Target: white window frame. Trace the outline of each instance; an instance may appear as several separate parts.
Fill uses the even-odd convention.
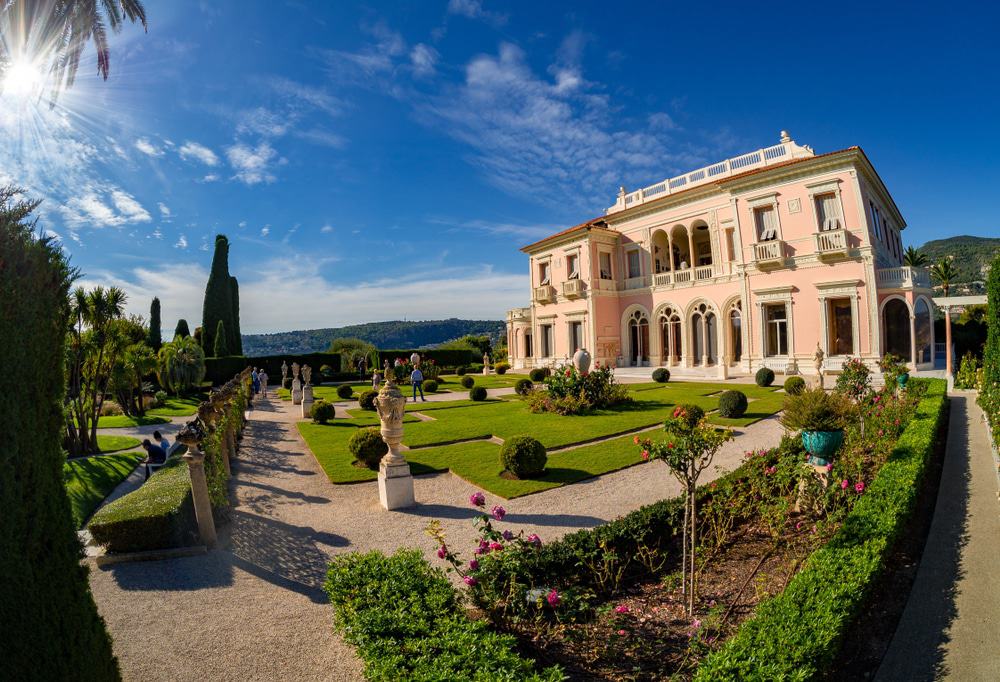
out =
[[[754,243],[764,243],[761,239],[758,230],[757,222],[756,218],[758,209],[771,208],[774,214],[776,233],[775,238],[765,241],[783,241],[783,234],[779,208],[778,193],[771,193],[771,194],[755,197],[747,201],[751,215],[751,223],[753,227]]]
[[[551,285],[553,273],[552,270],[553,266],[552,265],[551,257],[550,256],[536,260],[536,264],[538,280],[538,286],[544,286]],[[543,267],[547,273],[547,277],[542,278]]]
[[[817,207],[817,200],[820,196],[833,193],[839,210],[842,229],[846,229],[846,214],[843,203],[840,183],[840,179],[832,181],[808,185],[806,186],[809,191],[809,201],[812,207],[813,217],[813,221],[816,226],[816,232],[823,232],[823,226],[820,221],[819,214]]]
[[[575,247],[564,252],[564,258],[566,265],[566,279],[569,281],[573,281],[583,279],[582,274],[582,262],[581,251],[579,247]],[[576,275],[573,276],[570,269],[570,263],[571,259],[575,259],[576,263]]]
[[[818,300],[820,304],[822,333],[821,338],[821,346],[826,356],[830,358],[831,350],[829,346],[830,324],[828,317],[828,299],[850,298],[852,307],[852,343],[853,349],[851,355],[857,357],[860,353],[859,296],[858,287],[863,283],[859,280],[843,280],[815,284],[818,294]]]
[[[599,279],[607,281],[614,281],[615,277],[614,266],[614,252],[609,250],[599,249],[598,252],[598,261]],[[607,256],[609,269],[608,272],[608,277],[604,277],[604,271],[602,268],[602,256]]]
[[[642,264],[641,249],[639,245],[635,245],[626,248],[624,253],[625,257],[625,263],[626,275],[625,279],[635,279],[643,276],[642,269]],[[632,253],[636,255],[636,261],[638,264],[638,274],[633,275],[631,268],[631,259]]]

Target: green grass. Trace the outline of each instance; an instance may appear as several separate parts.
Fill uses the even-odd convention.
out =
[[[164,405],[151,409],[147,411],[148,415],[165,417],[188,416],[195,414],[199,403],[204,399],[204,395],[197,395],[186,397],[176,397],[172,396],[167,398]]]
[[[435,420],[423,422],[407,414],[403,443],[413,449],[405,453],[414,474],[449,470],[474,484],[509,499],[635,465],[642,460],[631,436],[617,436],[662,423],[678,403],[693,403],[708,411],[717,407],[717,393],[728,388],[727,384],[680,383],[637,385],[636,402],[578,417],[531,413],[522,400],[461,401],[406,405],[408,412],[419,411]],[[325,426],[306,422],[297,423],[300,431],[332,483],[348,483],[375,479],[376,472],[354,466],[346,444],[357,427],[379,424],[376,413],[350,410],[351,419],[340,419]],[[499,446],[485,440],[494,435],[505,440],[520,434],[530,434],[550,450],[605,438],[610,440],[550,455],[546,473],[540,480],[513,481],[500,478]],[[744,426],[779,411],[783,395],[754,386],[745,391],[752,400],[747,414],[739,419],[725,419],[710,413],[710,422],[728,426]]]
[[[65,489],[70,502],[75,525],[80,529],[96,508],[135,467],[146,455],[142,452],[127,452],[68,460],[63,467]]]
[[[98,428],[123,428],[163,424],[171,422],[168,418],[157,416],[151,416],[147,415],[140,417],[132,417],[125,415],[111,415],[99,417]]]
[[[138,439],[130,436],[119,436],[113,435],[97,434],[97,444],[100,451],[105,453],[118,451],[135,448],[142,442]]]

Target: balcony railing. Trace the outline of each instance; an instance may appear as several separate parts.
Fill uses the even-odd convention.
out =
[[[848,252],[848,236],[846,231],[842,229],[814,233],[814,244],[817,255],[821,258],[833,258],[846,256]]]
[[[696,267],[694,271],[695,279],[698,281],[708,280],[714,278],[714,269],[712,265],[705,266]]]
[[[673,274],[674,284],[690,283],[692,280],[692,270],[688,269],[683,269],[681,270],[675,270]]]
[[[543,304],[554,302],[556,298],[555,288],[550,285],[542,285],[544,286],[535,287],[533,291],[533,302]]]
[[[901,267],[879,268],[876,272],[876,279],[879,287],[884,288],[910,289],[915,288],[931,288],[931,283],[928,269],[922,268],[917,268],[906,266]]]
[[[531,308],[516,308],[508,311],[508,317],[510,321],[522,321],[530,319],[531,313]]]
[[[586,286],[584,281],[577,279],[564,282],[562,286],[563,294],[566,298],[579,298],[585,295]]]
[[[665,286],[669,286],[673,283],[672,273],[667,272],[665,273],[656,273],[653,277],[654,286],[659,287]]]
[[[602,278],[594,281],[593,287],[599,290],[604,291],[617,291],[617,284],[615,280],[611,279],[606,279]]]
[[[755,243],[753,246],[753,259],[756,265],[761,268],[779,266],[783,264],[785,251],[783,240],[771,240],[769,241]]]
[[[624,283],[624,289],[636,289],[648,287],[650,286],[650,276],[640,276],[626,279]]]

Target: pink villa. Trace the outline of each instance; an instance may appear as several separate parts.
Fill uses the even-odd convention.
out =
[[[877,372],[876,361],[889,351],[906,359],[915,370],[934,366],[933,307],[930,279],[926,269],[904,267],[901,233],[906,224],[890,193],[860,147],[820,154],[796,143],[783,131],[779,143],[629,192],[622,188],[606,214],[523,247],[530,260],[531,306],[507,312],[509,360],[514,369],[567,363],[577,348],[586,348],[597,362],[618,367],[666,367],[682,375],[722,378],[753,373],[762,366],[784,374],[815,374],[816,348],[825,352],[824,371],[838,372],[846,359],[859,356]]]

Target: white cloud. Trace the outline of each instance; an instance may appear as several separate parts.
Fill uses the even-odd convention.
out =
[[[507,20],[507,16],[503,14],[486,10],[484,9],[482,0],[450,0],[447,9],[448,13],[466,17],[466,18],[483,20],[496,26],[503,25]]]
[[[499,221],[492,221],[480,219],[466,220],[456,220],[434,217],[426,220],[429,223],[463,231],[482,232],[494,235],[506,235],[525,240],[536,240],[557,232],[562,226],[550,224],[522,224]]]
[[[238,227],[241,228],[245,228],[247,224],[248,223],[244,220],[238,223]]]
[[[337,115],[342,112],[343,104],[337,99],[322,89],[310,86],[282,77],[275,77],[267,80],[267,85],[275,92],[296,103],[302,103],[323,111],[331,115]]]
[[[423,77],[434,74],[439,55],[434,48],[422,43],[419,43],[413,47],[410,53],[410,57],[415,75]]]
[[[134,145],[137,150],[151,157],[158,157],[163,155],[163,150],[158,147],[147,139],[143,137],[135,140]]]
[[[650,128],[657,130],[673,130],[678,127],[670,115],[664,112],[658,112],[650,115],[649,114],[648,121]]]
[[[158,207],[162,217],[165,218],[170,218],[172,214],[170,208],[162,202],[158,202]]]
[[[291,126],[291,121],[290,117],[263,107],[258,107],[242,113],[237,124],[237,134],[254,134],[269,137],[280,137],[287,133]]]
[[[85,188],[81,195],[72,198],[59,208],[67,225],[74,227],[120,227],[127,224],[150,222],[152,218],[146,209],[131,195],[117,187],[105,188],[90,186]]]
[[[334,229],[331,225],[327,224],[320,229],[321,233],[331,233]]]
[[[269,226],[265,226],[261,229],[260,234],[263,237],[267,237],[270,232],[270,228]]]
[[[219,161],[218,156],[210,148],[195,142],[187,141],[179,148],[178,152],[182,159],[195,159],[208,166],[216,166]]]
[[[163,235],[159,228],[155,228],[153,232],[148,235],[147,238],[154,238],[158,240],[162,239]]]
[[[293,133],[295,137],[317,144],[339,149],[346,145],[346,140],[342,137],[331,132],[320,129],[310,129],[306,130],[296,131]]]
[[[250,186],[263,182],[268,183],[274,182],[276,178],[269,169],[269,165],[275,160],[276,152],[267,142],[261,142],[255,147],[243,143],[239,143],[227,149],[226,154],[230,164],[235,172],[235,178]]]
[[[188,248],[188,242],[185,235],[181,234],[178,239],[178,240],[174,245],[174,247],[183,250]]]
[[[214,173],[212,174],[207,174],[202,178],[202,182],[208,183],[218,181],[220,176]]]
[[[400,33],[390,28],[383,22],[379,21],[372,25],[363,24],[361,29],[375,39],[374,44],[368,45],[358,51],[330,50],[320,51],[328,60],[331,75],[338,80],[357,81],[371,85],[368,79],[374,76],[387,73],[393,70],[396,58],[406,54],[406,44]]]

